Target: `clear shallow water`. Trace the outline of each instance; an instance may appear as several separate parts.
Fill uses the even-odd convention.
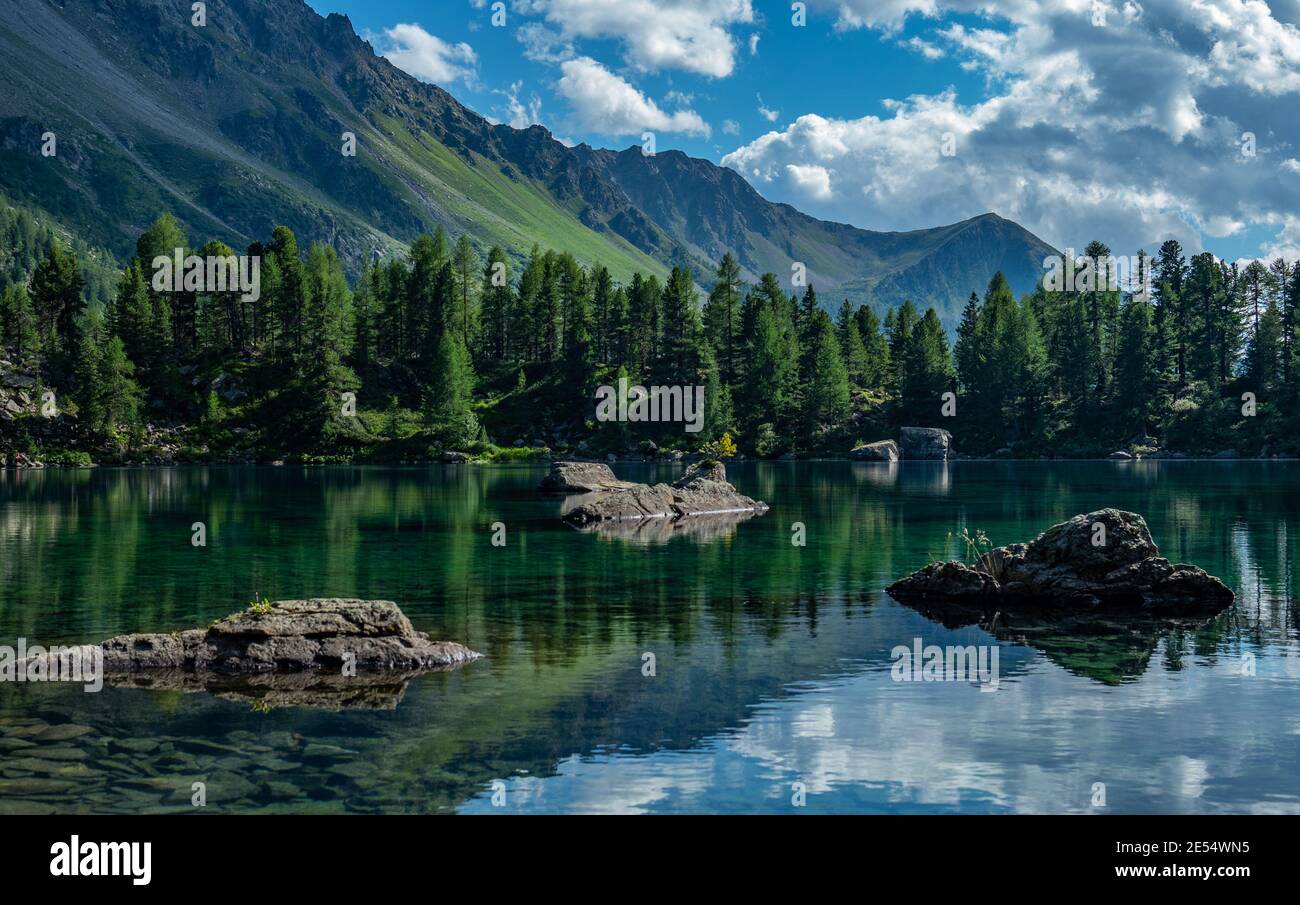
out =
[[[773,505],[763,517],[680,536],[579,534],[558,524],[559,503],[533,492],[544,468],[240,468],[0,472],[0,643],[77,643],[125,632],[199,626],[264,597],[355,596],[397,600],[419,629],[477,648],[487,659],[453,672],[428,674],[391,693],[393,709],[328,711],[175,691],[0,683],[0,812],[191,810],[192,782],[207,782],[208,811],[791,811],[792,783],[804,783],[808,812],[1300,811],[1300,639],[1294,610],[1300,465],[1288,463],[957,463],[950,464],[744,463],[728,469],[740,489]],[[947,627],[887,598],[881,588],[927,560],[961,554],[951,535],[980,527],[997,544],[1027,539],[1058,520],[1107,505],[1143,512],[1165,555],[1204,566],[1238,592],[1238,605],[1207,625],[1036,625]],[[892,647],[923,644],[999,644],[1001,684],[992,694],[966,682],[897,683],[890,676]],[[621,478],[671,478],[670,468],[625,464]],[[191,547],[192,522],[207,523],[208,547]],[[492,522],[506,523],[507,546],[491,546]],[[807,546],[790,544],[792,522],[806,524]],[[642,676],[643,653],[655,653],[657,676]],[[1096,782],[1106,783],[1106,808],[1091,805]]]

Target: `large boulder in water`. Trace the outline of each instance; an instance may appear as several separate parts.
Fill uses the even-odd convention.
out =
[[[854,460],[864,461],[896,462],[901,457],[898,445],[894,440],[884,440],[865,444],[853,448],[850,454]]]
[[[453,667],[482,656],[457,643],[431,640],[427,634],[417,631],[394,602],[331,598],[276,602],[266,609],[254,608],[218,620],[207,628],[168,633],[125,634],[102,642],[104,673],[127,673],[151,670],[172,670],[185,672],[250,673],[292,672],[327,668],[340,673],[346,661],[353,663],[358,671],[408,671]]]
[[[906,460],[947,460],[950,454],[952,438],[951,433],[944,429],[925,427],[901,427],[900,432],[900,440],[899,445],[902,458]]]
[[[1173,563],[1161,556],[1141,515],[1114,509],[1102,509],[1053,526],[1032,541],[1000,547],[983,554],[973,566],[958,562],[932,563],[888,587],[889,594],[900,600],[1003,601],[1079,607],[1117,607],[1126,609],[1219,610],[1232,604],[1233,594],[1219,579],[1192,565]]]
[[[595,523],[659,518],[676,519],[692,516],[740,513],[758,514],[767,511],[768,505],[743,495],[727,481],[724,466],[715,460],[694,464],[673,484],[629,484],[623,487],[607,488],[579,498],[563,514],[564,521],[577,526],[586,526]]]

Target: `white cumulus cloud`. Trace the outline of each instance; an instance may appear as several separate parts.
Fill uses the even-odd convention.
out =
[[[430,33],[418,24],[404,23],[385,30],[379,48],[383,56],[399,68],[421,80],[446,85],[459,80],[473,80],[479,57],[468,43],[449,43]]]
[[[736,42],[730,31],[731,26],[753,23],[754,15],[750,0],[524,0],[525,10],[541,13],[550,27],[565,39],[611,39],[622,43],[628,65],[644,71],[677,69],[712,77],[727,77],[735,66]]]
[[[921,228],[993,211],[1018,221],[1061,248],[1099,238],[1129,253],[1172,236],[1197,251],[1205,238],[1244,235],[1262,228],[1278,237],[1260,252],[1295,246],[1300,183],[1294,176],[1300,143],[1300,8],[1276,14],[1285,4],[1246,0],[1102,0],[1105,25],[1094,25],[1093,0],[815,0],[849,40],[896,39],[904,24],[912,34],[903,44],[930,58],[949,57],[984,78],[985,97],[960,101],[955,91],[893,98],[855,118],[823,117],[812,105],[781,130],[770,132],[724,156],[723,163],[746,175],[771,197],[804,206],[812,214],[877,229]],[[1246,131],[1256,135],[1256,156],[1240,153]],[[942,153],[947,136],[956,153]]]
[[[707,123],[694,111],[684,106],[669,114],[628,82],[588,56],[561,63],[562,75],[557,84],[557,91],[570,102],[578,128],[611,136],[638,135],[645,131],[676,133],[707,137],[711,131]]]

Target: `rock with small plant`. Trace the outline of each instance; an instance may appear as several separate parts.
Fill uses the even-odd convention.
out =
[[[888,593],[900,601],[947,601],[964,602],[996,601],[1008,604],[1059,606],[1074,608],[1203,612],[1216,612],[1230,606],[1235,596],[1221,581],[1195,565],[1172,563],[1160,555],[1143,518],[1135,513],[1105,508],[1055,525],[1032,541],[993,548],[983,532],[963,532],[962,539],[973,564],[956,561],[932,563],[889,586]]]

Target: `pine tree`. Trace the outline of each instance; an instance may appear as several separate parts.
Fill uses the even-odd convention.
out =
[[[685,268],[674,268],[663,292],[663,326],[660,367],[657,372],[665,383],[676,385],[694,385],[699,379],[702,360],[702,340],[697,297],[692,276]]]
[[[356,371],[367,375],[376,365],[379,341],[381,298],[383,279],[383,270],[377,262],[363,269],[352,296],[353,328],[352,357]]]
[[[905,300],[896,312],[891,310],[887,316],[890,369],[887,376],[887,386],[890,394],[897,399],[901,398],[906,352],[914,328],[917,322],[916,310],[911,300]]]
[[[1211,253],[1206,252],[1193,257],[1185,291],[1194,323],[1194,339],[1190,347],[1189,374],[1212,387],[1220,387],[1226,384],[1240,348],[1242,325],[1236,273],[1230,266],[1216,260]]]
[[[41,347],[37,315],[26,287],[20,283],[5,287],[0,297],[0,325],[3,329],[3,344],[12,348],[17,362],[22,364],[35,359],[39,355]]]
[[[303,348],[294,361],[293,409],[287,421],[289,441],[308,450],[331,441],[340,429],[342,393],[356,389],[357,383],[354,373],[343,363],[353,348],[354,333],[351,308],[351,296],[343,271],[342,261],[333,249],[315,242],[309,250],[303,272],[306,303],[303,318]]]
[[[142,393],[134,378],[135,368],[127,356],[122,340],[115,335],[108,339],[98,363],[97,390],[98,429],[105,435],[112,436],[121,431],[127,432],[129,441],[137,440],[141,427],[140,410],[142,402]]]
[[[136,243],[137,259],[149,286],[155,312],[154,329],[169,328],[165,335],[158,337],[160,355],[183,352],[193,348],[197,330],[194,292],[184,291],[181,273],[172,273],[173,283],[165,288],[158,278],[163,272],[160,268],[162,257],[173,262],[178,253],[183,260],[189,254],[188,241],[171,213],[164,213],[140,236]],[[157,314],[159,307],[168,309],[165,317]]]
[[[406,321],[404,329],[407,345],[405,352],[409,356],[417,356],[424,350],[432,350],[443,330],[453,322],[455,287],[453,266],[446,253],[445,236],[440,227],[434,237],[424,233],[412,243],[409,254],[410,268],[406,283]]]
[[[1265,306],[1249,339],[1246,355],[1246,376],[1260,400],[1273,401],[1278,399],[1284,383],[1283,354],[1283,323],[1282,314],[1275,300],[1270,299]]]
[[[1190,306],[1185,297],[1184,286],[1188,273],[1187,266],[1180,244],[1173,239],[1161,244],[1154,267],[1156,322],[1162,326],[1172,363],[1175,392],[1181,391],[1188,383],[1188,352],[1193,332]]]
[[[820,329],[820,324],[815,315],[819,308],[819,303],[813,286],[810,282],[806,287],[804,292],[794,309],[794,315],[801,346],[806,351],[814,344],[816,332]]]
[[[614,359],[611,353],[614,324],[614,300],[615,288],[608,269],[603,266],[597,266],[591,275],[594,352],[599,361],[608,362]]]
[[[839,338],[831,318],[824,311],[816,310],[807,315],[812,321],[808,331],[810,344],[808,356],[811,363],[804,392],[803,411],[803,437],[810,439],[817,437],[825,430],[833,432],[842,427],[848,419],[851,397],[848,373],[843,360]]]
[[[1100,241],[1092,241],[1085,250],[1086,262],[1086,278],[1092,285],[1083,291],[1088,313],[1088,325],[1090,342],[1089,361],[1093,371],[1094,392],[1099,400],[1108,394],[1118,326],[1121,294],[1113,264],[1111,249]]]
[[[627,291],[621,286],[614,290],[609,308],[608,330],[609,336],[605,359],[609,362],[628,363],[631,355],[631,329],[629,297]]]
[[[70,374],[70,394],[77,406],[78,423],[86,430],[92,433],[100,433],[105,420],[100,384],[101,358],[105,337],[105,329],[102,317],[97,311],[91,310],[82,321],[77,335],[79,346],[73,359]]]
[[[436,353],[429,369],[425,392],[424,413],[426,424],[442,442],[452,446],[464,446],[474,441],[479,436],[479,426],[472,410],[472,397],[474,386],[474,374],[469,354],[456,331],[449,330],[444,332],[437,345]]]
[[[723,381],[729,384],[735,381],[739,368],[740,344],[739,338],[741,307],[740,287],[740,266],[732,254],[728,251],[720,261],[716,273],[716,280],[704,308],[704,321],[705,335],[720,366]]]
[[[628,356],[630,369],[636,373],[647,374],[657,361],[662,324],[662,292],[658,280],[653,276],[645,278],[639,273],[634,273],[628,292],[630,327],[630,348]]]
[[[972,292],[963,310],[960,322],[956,331],[956,343],[954,349],[954,361],[958,383],[964,395],[971,395],[976,391],[981,374],[982,362],[982,351],[979,347],[978,329],[980,310],[980,301],[977,293]]]
[[[40,325],[40,343],[45,351],[46,375],[52,384],[62,384],[71,374],[82,345],[79,329],[86,306],[82,294],[84,284],[76,258],[57,240],[52,240],[45,257],[32,273],[30,297]]]
[[[565,381],[570,389],[575,407],[590,399],[597,358],[592,304],[586,273],[574,262],[571,270],[563,270],[563,292],[567,299],[566,306],[564,347],[565,353],[564,372]]]
[[[406,310],[409,293],[408,283],[410,278],[409,270],[402,261],[395,258],[389,260],[383,269],[384,275],[382,282],[377,350],[379,356],[394,360],[406,359],[410,354],[411,340],[406,331],[408,319]]]
[[[722,379],[721,368],[710,349],[706,346],[703,350],[702,366],[705,390],[704,427],[698,439],[702,441],[716,440],[728,432],[736,433],[735,414],[732,395],[729,387]]]
[[[941,411],[942,395],[951,389],[953,378],[947,343],[937,313],[931,307],[906,337],[902,337],[901,324],[907,320],[901,316],[895,326],[900,332],[900,356],[902,363],[900,370],[900,413],[905,421],[927,423],[936,419]]]
[[[849,301],[845,299],[841,306],[837,320],[837,332],[841,347],[841,353],[851,384],[860,387],[866,386],[868,367],[867,351],[860,332],[857,314]]]
[[[457,242],[454,257],[458,310],[456,317],[462,340],[467,348],[473,348],[476,325],[474,290],[473,284],[477,275],[480,262],[468,235],[462,234]]]
[[[521,362],[537,360],[539,353],[539,336],[541,332],[536,322],[545,276],[545,263],[539,248],[534,245],[527,263],[522,273],[510,320],[510,334],[514,342],[513,360]]]
[[[797,372],[788,354],[788,342],[781,325],[779,315],[770,304],[759,303],[755,314],[753,327],[747,349],[745,412],[748,435],[759,436],[762,425],[767,425],[769,430],[780,432],[795,407],[796,401]]]
[[[1039,443],[1043,438],[1046,413],[1046,388],[1049,371],[1046,348],[1033,304],[1029,299],[1017,304],[1010,328],[1010,335],[1001,347],[1010,360],[1011,384],[1009,399],[1019,439]]]
[[[1116,365],[1116,398],[1121,415],[1123,433],[1135,432],[1145,437],[1148,432],[1158,393],[1159,374],[1154,365],[1154,312],[1143,296],[1132,296],[1124,306],[1119,347]]]
[[[533,328],[538,334],[538,359],[548,364],[556,362],[560,356],[562,341],[562,313],[563,303],[560,281],[560,264],[558,256],[548,251],[543,256],[542,281],[535,311],[535,323]]]
[[[198,341],[197,347],[210,356],[223,357],[237,351],[244,351],[246,342],[243,318],[243,305],[237,277],[231,283],[229,271],[225,270],[227,276],[226,289],[220,290],[215,286],[205,286],[205,291],[196,295],[196,326]],[[227,261],[237,261],[233,250],[223,243],[215,240],[206,243],[198,253],[205,261],[215,258]]]
[[[888,340],[881,330],[880,321],[873,309],[868,305],[863,305],[856,311],[856,320],[865,351],[866,366],[862,380],[862,388],[879,391],[883,389],[890,369]]]
[[[583,336],[588,344],[593,338],[594,329],[592,325],[592,303],[587,274],[571,254],[563,254],[557,260],[557,277],[560,300],[560,321],[562,325],[561,342],[561,351],[566,361],[570,360],[573,345]],[[590,349],[585,349],[582,354],[592,354]]]
[[[510,332],[511,310],[514,303],[508,260],[501,246],[494,246],[490,251],[483,273],[480,293],[484,356],[497,360],[503,360],[514,350]]]

